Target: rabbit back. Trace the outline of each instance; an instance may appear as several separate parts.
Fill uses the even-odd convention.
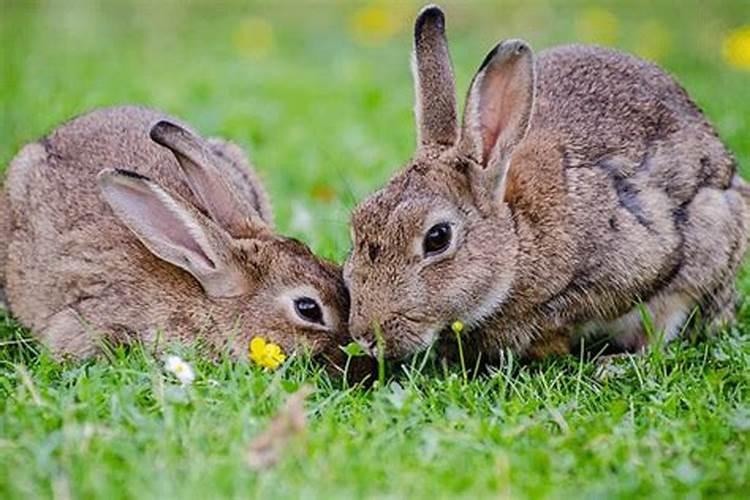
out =
[[[532,127],[557,132],[564,141],[567,168],[588,165],[614,155],[628,158],[642,167],[660,167],[651,173],[653,179],[670,186],[670,194],[683,203],[695,192],[697,182],[725,190],[730,185],[737,164],[718,138],[717,134],[702,112],[676,80],[654,64],[612,49],[593,46],[570,45],[553,48],[540,52],[537,58],[537,96]],[[677,164],[649,163],[645,156],[659,146],[679,147],[689,155]]]

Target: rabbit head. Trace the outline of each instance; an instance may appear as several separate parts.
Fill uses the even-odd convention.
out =
[[[229,344],[236,355],[246,356],[249,341],[256,335],[278,344],[287,352],[305,346],[314,354],[327,357],[335,362],[341,363],[339,345],[348,343],[347,324],[348,296],[338,267],[317,257],[301,242],[274,234],[263,203],[252,203],[252,197],[239,195],[236,184],[225,180],[217,166],[221,161],[202,140],[174,123],[160,120],[151,130],[151,139],[172,151],[201,207],[196,207],[177,194],[169,191],[147,177],[127,170],[105,169],[98,174],[98,183],[103,197],[118,218],[157,259],[185,270],[184,281],[199,284],[201,299],[195,303],[208,307],[217,324],[235,330]]]
[[[350,334],[372,352],[381,333],[387,357],[402,357],[427,346],[456,319],[471,324],[480,321],[504,302],[514,275],[514,262],[518,249],[511,211],[504,201],[511,153],[527,133],[534,103],[535,76],[534,59],[530,47],[520,39],[501,42],[489,53],[473,79],[467,96],[462,126],[458,125],[453,73],[446,40],[444,15],[436,6],[424,8],[415,21],[413,64],[416,93],[417,150],[412,160],[385,187],[362,202],[352,214],[352,250],[343,271],[351,295]]]

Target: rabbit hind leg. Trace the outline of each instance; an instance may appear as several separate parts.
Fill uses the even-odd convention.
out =
[[[654,297],[647,303],[633,307],[629,312],[611,321],[591,321],[579,328],[579,342],[587,353],[594,355],[610,355],[642,352],[657,339],[667,342],[678,336],[692,317],[697,303],[690,295],[678,292],[664,292]]]
[[[667,343],[685,330],[686,323],[693,318],[701,318],[701,326],[707,326],[710,331],[715,331],[734,319],[735,305],[735,275],[744,255],[747,243],[747,233],[744,201],[738,191],[705,188],[699,190],[690,203],[675,210],[675,224],[682,236],[682,257],[679,271],[665,288],[646,303],[644,307],[635,307],[623,316],[608,322],[597,321],[588,323],[581,328],[582,338],[592,341],[593,346],[601,347],[603,342],[607,352],[640,352],[657,339]],[[645,328],[645,324],[651,324],[654,328]]]
[[[99,351],[98,337],[92,331],[77,311],[70,307],[66,308],[54,314],[49,318],[44,326],[35,332],[37,337],[49,350],[54,358],[62,360],[67,358],[80,359],[91,357]]]

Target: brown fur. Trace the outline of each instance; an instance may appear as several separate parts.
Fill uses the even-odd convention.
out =
[[[351,295],[350,330],[366,347],[374,346],[375,324],[382,330],[388,355],[399,357],[424,347],[457,318],[469,324],[466,341],[487,359],[498,360],[506,347],[520,354],[538,356],[549,342],[551,351],[559,352],[561,334],[572,344],[584,337],[605,338],[618,349],[640,351],[648,342],[635,305],[642,301],[668,339],[678,335],[695,307],[711,325],[730,320],[734,314],[734,277],[744,254],[749,230],[746,185],[736,174],[736,162],[696,105],[672,78],[652,64],[610,49],[577,45],[552,48],[534,57],[523,41],[508,41],[497,46],[482,64],[469,92],[460,139],[451,146],[421,144],[413,160],[383,188],[359,205],[353,214],[354,248],[344,270]],[[452,225],[455,241],[443,255],[427,258],[420,253],[424,233],[438,220]],[[452,117],[421,114],[437,123],[420,122],[420,129],[442,128]],[[418,101],[429,107],[431,90],[417,86]],[[535,71],[518,70],[529,62]],[[432,30],[433,36],[444,37],[443,30]],[[418,18],[417,29],[426,22]]]
[[[169,117],[144,108],[118,107],[94,111],[69,121],[38,142],[26,146],[10,164],[6,186],[8,198],[0,201],[11,208],[15,225],[9,236],[7,264],[7,291],[12,313],[31,330],[58,356],[83,357],[98,353],[102,339],[115,344],[139,340],[153,345],[157,339],[191,341],[200,338],[216,351],[227,349],[237,357],[246,357],[249,340],[257,335],[279,344],[288,352],[302,345],[340,362],[338,345],[347,343],[347,295],[337,266],[315,257],[302,243],[272,234],[271,213],[267,195],[239,148],[217,139],[206,142],[188,132],[172,127],[193,143],[209,180],[224,188],[228,197],[215,196],[209,191],[191,189],[186,160],[148,138],[154,124]],[[117,178],[139,189],[162,191],[218,243],[213,263],[219,271],[229,267],[240,273],[241,287],[215,287],[218,296],[210,296],[193,274],[151,253],[104,199],[99,186],[116,186]],[[307,324],[294,315],[291,295],[316,293],[327,316],[326,326]],[[247,234],[236,236],[226,219],[242,215]],[[110,170],[98,176],[100,170],[113,167],[135,172],[127,175]],[[246,207],[243,215],[220,211],[233,207]],[[0,234],[7,235],[5,223]]]
[[[11,211],[2,184],[0,184],[0,306],[7,307],[5,292],[8,243],[12,229]]]
[[[430,96],[429,102],[425,103],[417,96],[415,111],[420,118],[417,123],[429,123],[433,126],[418,128],[420,144],[428,146],[434,144],[449,146],[453,144],[457,138],[454,77],[447,44],[444,38],[434,35],[443,31],[445,22],[443,14],[440,9],[427,7],[419,18],[422,25],[415,29],[415,50],[413,56],[414,74],[420,85]]]
[[[248,162],[244,151],[237,145],[219,138],[210,138],[207,142],[212,152],[220,158],[228,160],[226,164],[230,167],[225,171],[228,177],[241,195],[249,201],[269,227],[274,227],[273,214],[270,200],[258,175]]]

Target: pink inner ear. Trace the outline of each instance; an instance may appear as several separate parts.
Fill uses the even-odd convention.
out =
[[[507,126],[510,119],[508,107],[505,103],[509,93],[509,82],[506,80],[497,76],[485,75],[486,80],[484,81],[482,86],[489,89],[484,92],[480,101],[480,116],[481,132],[483,145],[482,158],[483,162],[487,161],[501,132]]]
[[[498,146],[500,150],[512,145],[512,141],[520,137],[523,132],[519,128],[529,105],[528,96],[530,83],[528,78],[523,72],[522,58],[500,63],[491,63],[485,72],[481,83],[479,95],[479,109],[482,144],[482,162],[486,164],[490,160],[493,150]]]
[[[155,193],[124,184],[119,184],[110,191],[110,202],[118,207],[120,212],[127,221],[129,227],[145,240],[152,243],[161,241],[173,247],[182,248],[194,254],[202,259],[211,267],[215,267],[214,263],[205,253],[194,237],[190,233],[186,223],[173,213]]]

